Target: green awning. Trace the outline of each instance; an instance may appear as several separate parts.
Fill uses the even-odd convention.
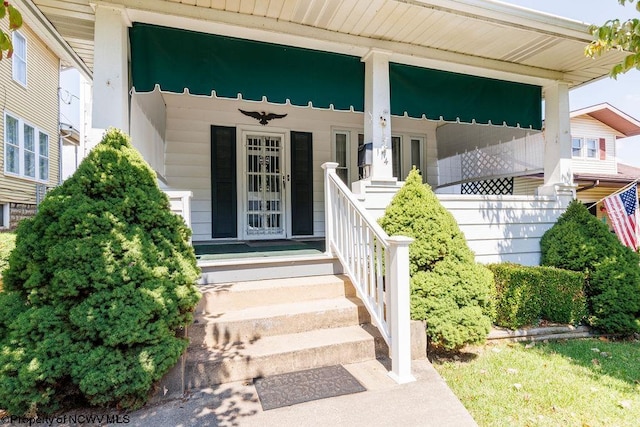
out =
[[[501,125],[505,122],[508,126],[538,129],[542,128],[542,88],[537,86],[422,68],[394,63],[390,63],[391,114],[401,116],[406,112],[408,116],[418,118],[424,116],[429,119],[451,121],[486,123]]]
[[[240,94],[244,100],[261,101],[265,96],[269,102],[285,104],[288,99],[292,105],[306,106],[311,102],[314,107],[329,108],[332,104],[334,109],[364,111],[364,65],[358,57],[253,41],[144,24],[135,23],[130,30],[132,73],[133,84],[137,92],[153,91],[157,84],[164,91],[182,93],[186,88],[191,94],[211,95],[213,90],[218,97],[235,98]]]

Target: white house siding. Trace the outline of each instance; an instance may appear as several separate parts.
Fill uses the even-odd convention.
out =
[[[139,151],[154,170],[162,177],[164,176],[164,162],[166,119],[166,109],[162,95],[156,91],[148,94],[133,94],[131,100],[131,132],[132,142],[135,148]]]
[[[566,208],[556,198],[528,196],[460,196],[438,195],[439,200],[456,219],[469,244],[470,248],[475,252],[477,261],[482,263],[503,262],[514,262],[525,265],[538,265],[540,261],[540,250],[539,241],[543,234],[551,227]]]
[[[599,155],[596,159],[583,157],[573,157],[572,168],[572,173],[617,174],[617,166],[615,158],[615,136],[618,132],[597,120],[587,116],[571,117],[571,131],[572,137],[605,139],[606,155],[606,159],[600,160]]]
[[[26,88],[12,79],[12,60],[7,58],[0,61],[0,90],[2,90],[2,118],[0,118],[0,170],[0,203],[13,203],[35,205],[36,201],[36,181],[32,179],[16,177],[4,173],[4,113],[7,112],[21,119],[26,123],[36,127],[49,136],[49,178],[46,185],[50,187],[56,186],[59,181],[59,131],[58,127],[59,115],[58,91],[59,83],[59,60],[56,56],[26,23],[18,30],[25,38],[27,42],[27,84]],[[4,19],[0,23],[5,32],[8,20]]]
[[[312,132],[313,138],[314,237],[324,236],[324,196],[322,163],[334,161],[333,148],[333,136],[335,131],[345,131],[350,133],[350,182],[358,179],[357,154],[358,133],[363,133],[363,113],[335,111],[283,105],[177,94],[162,94],[166,107],[166,119],[164,165],[164,175],[166,187],[172,190],[188,190],[193,192],[191,215],[194,242],[211,240],[211,178],[210,163],[211,125],[236,127],[238,140],[242,137],[242,131],[283,133],[285,138],[285,146],[289,145],[290,131]],[[392,122],[392,135],[402,137],[404,144],[408,144],[411,138],[419,137],[424,141],[423,152],[426,157],[426,182],[437,183],[437,155],[435,139],[436,122],[399,117],[393,117]],[[286,113],[287,117],[272,121],[266,126],[259,125],[257,121],[240,113],[238,109],[279,113]],[[403,161],[400,174],[407,175],[410,167],[410,149],[402,149]],[[148,123],[141,128],[150,129]],[[140,125],[132,125],[133,130]],[[142,122],[146,120],[143,113]]]
[[[556,198],[550,197],[522,196],[483,196],[436,194],[444,207],[454,216],[470,247],[476,255],[476,260],[481,263],[504,262],[513,262],[525,265],[538,265],[540,261],[540,252],[539,241],[543,234],[554,224],[565,208]],[[386,191],[378,188],[361,197],[365,206],[375,219],[382,217],[385,208],[391,200],[397,189],[389,188]]]
[[[167,186],[175,190],[189,190],[193,192],[192,207],[193,241],[211,241],[211,176],[210,163],[211,125],[236,127],[238,139],[242,137],[242,130],[258,132],[272,132],[284,134],[286,147],[289,143],[290,131],[313,132],[313,144],[314,236],[324,236],[324,201],[322,164],[332,160],[331,147],[332,128],[359,131],[362,127],[362,113],[330,111],[270,104],[245,102],[237,100],[218,100],[205,97],[196,97],[184,95],[165,95],[167,106],[166,145],[165,158],[165,175]],[[286,118],[272,121],[266,126],[259,125],[256,120],[245,116],[238,111],[239,108],[251,111],[265,111],[289,114]],[[352,150],[352,168],[357,162],[357,145]]]

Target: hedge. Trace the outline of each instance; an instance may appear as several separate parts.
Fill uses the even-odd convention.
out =
[[[541,319],[556,323],[571,324],[578,324],[586,316],[586,302],[584,292],[584,274],[580,273],[551,267],[525,266],[509,263],[488,265],[494,274],[496,287],[496,316],[494,320],[496,325],[516,329],[524,326],[536,324]]]

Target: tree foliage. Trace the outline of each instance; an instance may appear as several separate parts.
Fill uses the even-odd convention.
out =
[[[427,320],[427,333],[433,346],[448,349],[457,349],[468,343],[483,343],[490,329],[493,312],[493,275],[488,269],[475,262],[475,258],[454,218],[440,203],[429,187],[423,184],[418,171],[414,169],[408,176],[405,184],[396,195],[380,220],[381,227],[390,235],[402,235],[416,239],[410,246],[411,298],[411,314],[413,319]]]
[[[542,259],[542,264],[585,273],[585,293],[587,298],[588,320],[591,325],[605,332],[612,333],[631,333],[637,331],[640,326],[637,319],[640,309],[640,258],[638,254],[620,243],[616,236],[609,231],[608,227],[591,214],[580,202],[574,201],[560,217],[555,225],[544,234],[540,242]]]
[[[192,311],[200,296],[195,284],[198,274],[194,252],[189,243],[190,232],[182,219],[170,212],[168,198],[157,186],[155,174],[129,142],[128,136],[112,129],[82,163],[74,175],[47,195],[35,217],[21,222],[17,230],[16,246],[9,259],[9,267],[4,273],[4,292],[0,292],[0,406],[17,415],[52,412],[71,403],[84,403],[134,408],[144,403],[153,383],[161,378],[177,361],[187,345],[186,339],[180,337],[180,330],[192,320]]]
[[[594,39],[585,49],[585,54],[590,57],[596,57],[612,49],[616,49],[628,53],[623,61],[615,65],[611,70],[610,75],[615,78],[620,74],[625,73],[634,68],[640,70],[640,19],[635,18],[625,20],[615,19],[609,20],[600,26],[593,25],[588,29]],[[618,0],[619,4],[624,6],[627,3],[632,4],[635,0]],[[640,13],[640,0],[636,4],[636,8]]]
[[[22,27],[22,17],[19,11],[7,1],[4,1],[0,6],[0,20],[1,20],[8,16],[9,24],[9,30],[12,31]],[[3,30],[0,30],[0,60],[1,60],[5,51],[7,52],[7,57],[10,58],[13,53],[13,47],[11,35]]]

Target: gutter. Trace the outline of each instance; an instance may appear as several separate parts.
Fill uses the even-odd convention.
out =
[[[601,180],[597,179],[591,185],[581,188],[577,189],[576,192],[580,192],[594,188],[599,186]]]

